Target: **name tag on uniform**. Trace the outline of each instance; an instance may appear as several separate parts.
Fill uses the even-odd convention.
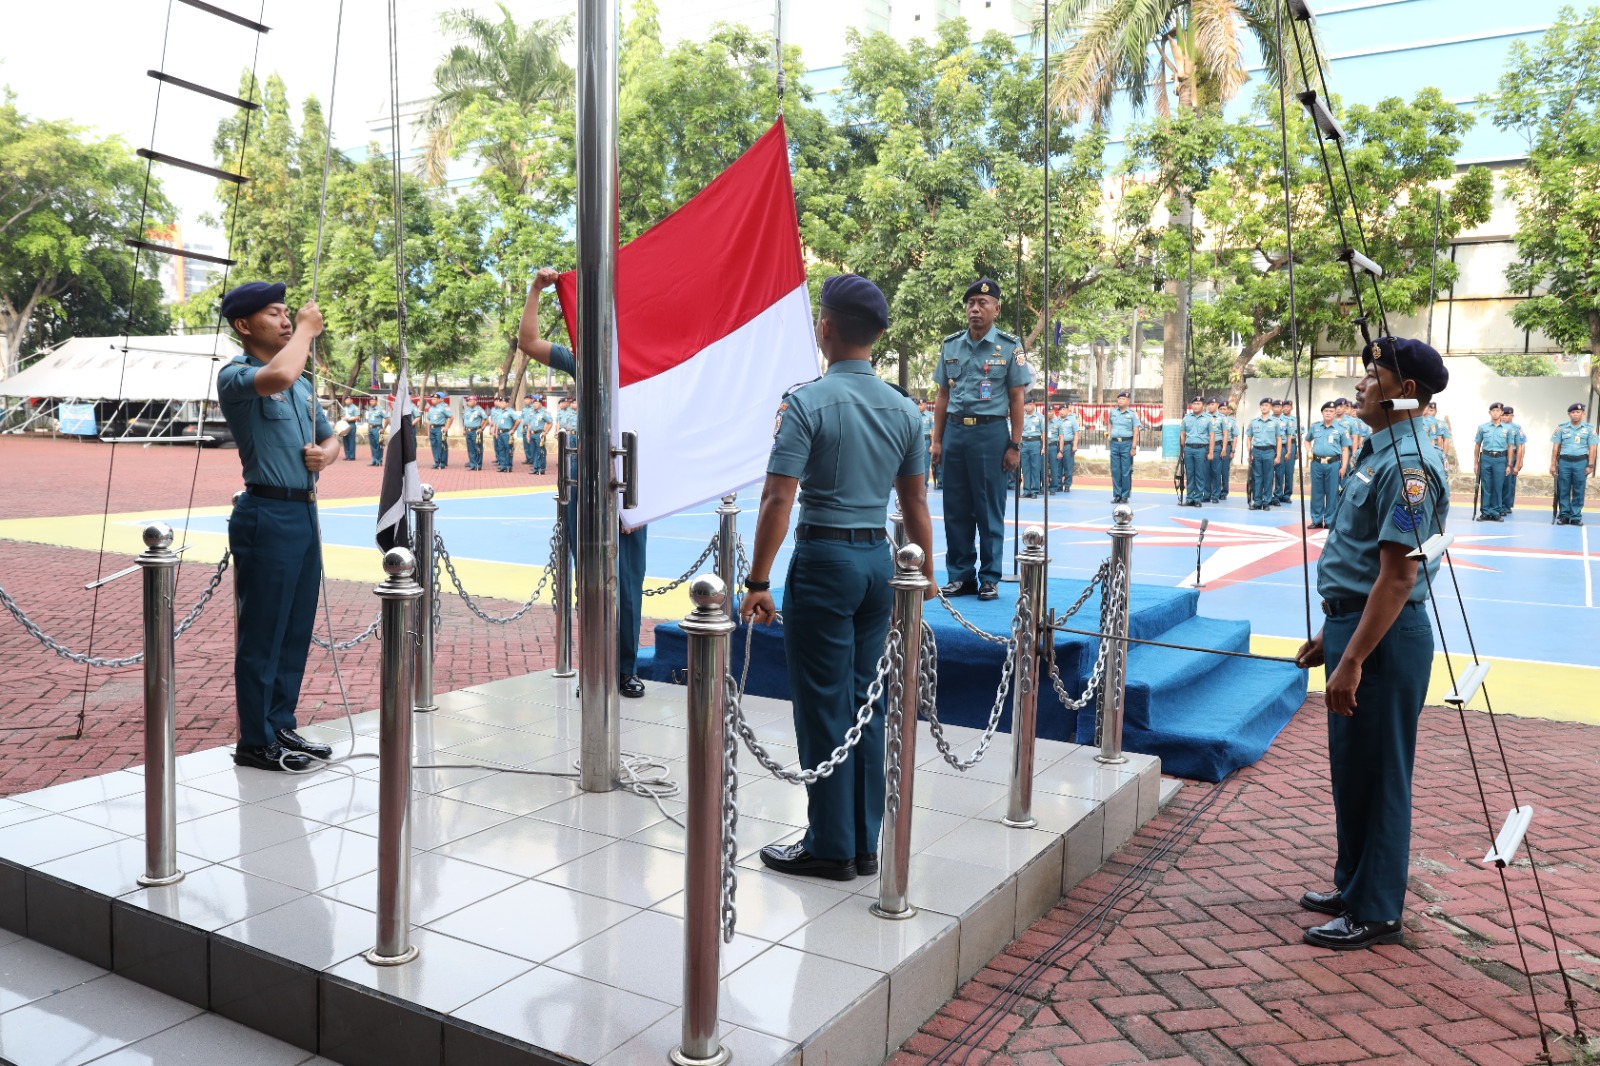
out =
[[[1359,480],[1370,484],[1373,480],[1374,475],[1371,468],[1357,471],[1355,475]]]
[[[988,400],[992,398],[993,394],[993,387],[991,381],[985,380],[980,383],[980,398],[984,400]]]

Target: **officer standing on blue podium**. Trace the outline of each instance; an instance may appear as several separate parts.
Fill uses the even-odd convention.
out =
[[[857,275],[838,275],[824,281],[816,340],[829,365],[824,377],[790,391],[779,406],[741,614],[746,623],[770,623],[775,616],[769,571],[788,531],[791,511],[798,491],[801,509],[784,590],[784,641],[801,766],[815,769],[841,743],[867,698],[886,639],[893,603],[891,545],[884,530],[890,489],[897,493],[909,541],[922,546],[933,543],[926,497],[926,459],[917,407],[901,390],[876,376],[871,365],[872,347],[888,326],[887,301],[875,284]],[[808,785],[808,829],[801,842],[763,847],[760,861],[780,872],[844,881],[877,872],[877,846],[885,796],[883,716],[875,712],[848,757],[831,775]],[[931,551],[923,564],[933,594]]]
[[[235,677],[239,736],[233,759],[237,765],[273,771],[310,769],[311,757],[329,758],[332,748],[306,741],[296,731],[296,710],[315,619],[322,566],[316,522],[315,475],[337,461],[341,445],[303,374],[314,338],[322,332],[323,317],[314,303],[305,304],[291,323],[285,300],[285,285],[253,282],[232,289],[222,298],[221,316],[233,329],[245,354],[225,365],[217,375],[218,396],[224,417],[238,446],[246,491],[228,519],[228,539],[233,561],[237,615]]]
[[[1001,307],[1000,285],[985,277],[969,287],[963,300],[969,328],[945,338],[934,379],[938,386],[931,458],[936,465],[942,463],[948,582],[942,589],[946,596],[977,595],[982,600],[997,599],[1004,542],[1004,504],[1012,476],[1021,463],[1024,393],[1033,380],[1017,338],[993,326]]]
[[[1416,340],[1382,337],[1365,350],[1366,376],[1357,386],[1357,415],[1373,430],[1354,459],[1318,566],[1318,589],[1326,619],[1322,632],[1301,647],[1296,660],[1304,669],[1326,664],[1329,758],[1338,845],[1332,891],[1306,891],[1300,906],[1334,918],[1304,933],[1306,943],[1343,951],[1399,942],[1408,879],[1412,778],[1419,721],[1433,660],[1434,638],[1426,602],[1440,562],[1413,557],[1419,546],[1446,527],[1450,486],[1436,450],[1425,444],[1410,422],[1422,410],[1397,410],[1385,405],[1402,398],[1424,404],[1448,385],[1448,372],[1436,350]]]

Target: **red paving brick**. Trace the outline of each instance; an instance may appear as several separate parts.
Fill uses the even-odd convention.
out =
[[[1329,883],[1333,844],[1320,698],[1311,698],[1261,762],[1235,776],[1215,806],[1156,863],[1151,880],[1119,903],[1114,917],[1059,961],[1042,958],[1072,924],[1092,910],[1202,796],[1207,786],[1193,785],[1102,868],[1007,948],[891,1058],[892,1066],[923,1066],[935,1058],[965,1066],[1069,1066],[1074,1063],[1293,1064],[1354,1062],[1424,1064],[1533,1062],[1540,1048],[1498,872],[1477,865],[1488,841],[1458,717],[1439,709],[1424,714],[1419,758],[1412,877],[1404,944],[1351,954],[1326,953],[1300,943],[1300,931],[1317,920],[1294,905],[1299,891]],[[1600,733],[1581,725],[1504,718],[1499,731],[1514,760],[1520,799],[1539,809],[1531,837],[1584,1026],[1600,1029]],[[0,795],[124,767],[140,760],[139,668],[89,673],[85,739],[66,741],[85,696],[85,670],[47,654],[7,618],[1,618]],[[101,446],[0,438],[0,518],[79,514],[100,509],[110,449]],[[485,627],[452,600],[446,604],[435,676],[440,691],[546,668],[553,663],[553,637],[547,612],[510,627]],[[179,648],[179,750],[231,743],[233,723],[228,583]],[[112,511],[184,506],[194,476],[196,506],[222,505],[239,485],[236,455],[229,452],[194,452],[125,446],[118,449]],[[80,649],[88,631],[83,576],[94,571],[95,553],[3,541],[0,580],[45,628]],[[1571,1032],[1549,936],[1524,855],[1508,874],[1545,1025],[1554,1033]],[[137,632],[138,582],[123,580],[102,594],[99,654],[131,653]],[[337,633],[350,636],[376,612],[370,584],[332,581],[328,597]],[[322,721],[341,712],[326,652],[314,652],[304,688],[302,721]],[[375,704],[376,646],[368,642],[340,659],[352,702],[358,711]],[[1484,716],[1468,716],[1494,812],[1512,806]],[[378,472],[363,461],[337,464],[322,480],[329,496],[374,495]],[[441,491],[548,480],[451,470],[424,473]],[[178,601],[190,603],[208,574],[191,566],[182,573]],[[1020,999],[1000,1001],[1004,987],[1025,970],[1031,979]],[[1554,1043],[1556,1061],[1575,1061],[1563,1044]]]

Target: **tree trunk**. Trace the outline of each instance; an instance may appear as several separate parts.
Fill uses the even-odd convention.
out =
[[[1241,349],[1235,359],[1229,385],[1229,404],[1237,412],[1246,390],[1246,371],[1253,359],[1269,344],[1282,333],[1282,325],[1252,337]]]
[[[504,394],[511,372],[519,351],[514,335],[508,342],[508,349],[501,368],[495,395]]]
[[[1600,395],[1600,311],[1590,310],[1588,314],[1591,358],[1590,383],[1590,390],[1591,396]],[[1594,405],[1590,404],[1590,414],[1594,414]]]
[[[1164,318],[1163,385],[1164,416],[1168,419],[1180,419],[1186,406],[1184,367],[1188,331],[1191,293],[1187,263],[1169,285],[1166,290],[1174,296],[1176,305]],[[1194,212],[1191,190],[1179,189],[1174,192],[1178,202],[1178,210],[1171,224],[1190,232],[1192,261],[1192,231]],[[1198,109],[1191,72],[1181,74],[1177,79],[1177,101],[1180,108]]]
[[[514,352],[510,379],[512,383],[512,390],[507,396],[513,410],[520,411],[523,398],[528,392],[527,372],[529,363],[528,356],[513,344]]]

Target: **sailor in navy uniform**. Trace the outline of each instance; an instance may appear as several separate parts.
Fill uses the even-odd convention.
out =
[[[1357,387],[1357,415],[1372,431],[1352,461],[1317,569],[1325,619],[1324,630],[1301,647],[1296,660],[1304,668],[1326,665],[1329,759],[1338,846],[1331,890],[1306,891],[1300,906],[1334,919],[1304,932],[1305,942],[1342,951],[1399,942],[1408,879],[1412,778],[1419,720],[1433,663],[1434,637],[1426,602],[1440,562],[1419,557],[1418,547],[1446,527],[1450,487],[1438,454],[1411,425],[1420,410],[1396,410],[1384,404],[1404,397],[1424,405],[1448,384],[1448,373],[1437,351],[1422,342],[1383,336],[1364,352],[1367,374]]]
[[[1600,441],[1594,425],[1582,421],[1587,408],[1580,402],[1574,402],[1568,408],[1569,422],[1557,428],[1552,437],[1551,476],[1556,479],[1557,524],[1582,525],[1586,493],[1586,478],[1594,476],[1596,468],[1597,445]]]

